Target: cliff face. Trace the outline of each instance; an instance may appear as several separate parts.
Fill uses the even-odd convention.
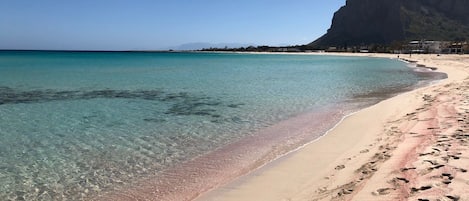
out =
[[[347,0],[346,5],[339,9],[334,15],[331,26],[327,33],[309,45],[314,47],[321,48],[332,46],[341,46],[339,47],[374,44],[389,44],[395,41],[402,41],[426,39],[429,40],[469,40],[469,0]]]

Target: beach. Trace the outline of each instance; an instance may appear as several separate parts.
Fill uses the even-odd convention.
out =
[[[65,197],[74,200],[193,200],[199,196],[270,164],[281,160],[287,155],[322,136],[346,116],[395,95],[446,77],[446,75],[419,68],[411,68],[405,63],[394,59],[334,55],[296,54],[244,54],[189,52],[185,53],[115,52],[6,51],[0,53],[0,78],[0,132],[3,138],[0,142],[0,160],[5,162],[0,166],[0,200],[59,200]]]
[[[469,56],[461,55],[399,55],[400,59],[415,61],[419,64],[446,73],[448,78],[437,83],[395,96],[346,117],[323,137],[299,149],[225,185],[200,196],[197,200],[437,200],[469,200],[469,175],[467,167],[469,167],[469,88]],[[363,56],[397,58],[398,55],[378,54],[348,54],[352,56]]]
[[[176,54],[135,52],[29,52],[2,51],[0,93],[1,133],[0,160],[5,161],[0,168],[0,200],[59,200],[63,198],[78,200],[308,200],[354,199],[358,196],[370,196],[373,201],[379,196],[386,200],[388,195],[417,197],[438,188],[419,180],[418,161],[424,164],[420,171],[434,170],[440,178],[438,185],[455,185],[466,171],[462,165],[450,163],[464,161],[464,153],[458,150],[466,145],[457,146],[431,136],[444,134],[452,140],[466,140],[465,128],[454,126],[444,131],[446,125],[466,125],[464,100],[467,57],[458,55],[416,55],[348,54],[308,53],[283,54],[181,53]],[[463,193],[447,192],[448,199],[462,197]],[[116,66],[116,56],[121,58]]]

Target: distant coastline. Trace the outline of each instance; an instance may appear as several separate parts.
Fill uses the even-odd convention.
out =
[[[32,50],[26,49],[0,49],[0,52],[99,52],[130,52],[128,53],[135,52],[139,52],[146,53],[144,52],[153,53],[169,53],[188,52],[197,52],[194,50],[195,51],[189,50],[182,50],[178,51],[172,50],[40,50],[30,49]]]

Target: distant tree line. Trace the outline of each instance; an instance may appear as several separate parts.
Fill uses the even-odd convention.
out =
[[[395,41],[390,44],[368,44],[356,45],[350,46],[346,44],[339,46],[333,46],[319,49],[312,46],[307,45],[285,46],[253,46],[234,48],[225,47],[223,48],[215,48],[217,47],[205,48],[197,51],[214,52],[349,52],[353,53],[358,52],[383,53],[407,53],[411,51],[417,51],[417,50],[414,46],[411,41]],[[435,52],[435,50],[431,50],[427,47],[421,47],[419,48],[417,53],[463,53],[469,54],[469,42],[465,41],[436,41],[441,44],[439,48],[438,52]],[[424,40],[420,40],[424,42]]]

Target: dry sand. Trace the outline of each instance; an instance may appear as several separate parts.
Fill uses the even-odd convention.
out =
[[[201,196],[198,200],[235,201],[263,200],[267,201],[288,200],[469,200],[469,56],[461,55],[411,55],[400,55],[400,58],[414,60],[429,67],[437,67],[439,71],[447,73],[449,78],[433,85],[402,94],[360,111],[347,117],[324,137],[249,174]],[[397,55],[375,54],[350,54],[355,56],[391,57],[396,59]]]

